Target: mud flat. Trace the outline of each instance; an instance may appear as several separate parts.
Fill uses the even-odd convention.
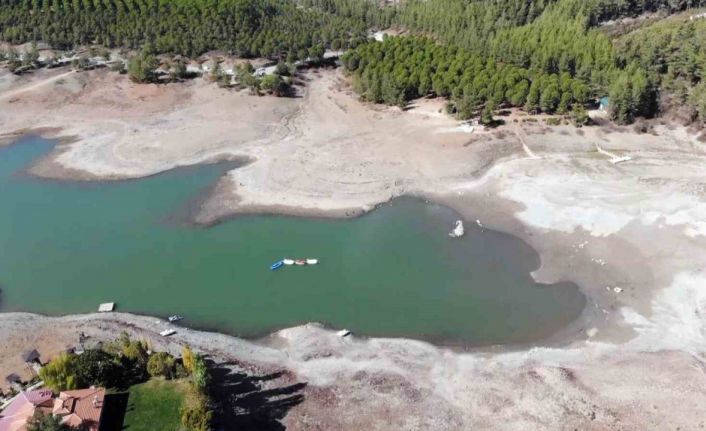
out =
[[[454,121],[440,114],[441,101],[424,100],[407,112],[359,104],[336,72],[311,73],[304,98],[284,100],[236,94],[197,81],[183,86],[137,87],[106,71],[52,78],[49,74],[19,79],[3,77],[0,81],[0,126],[5,134],[34,127],[61,128],[60,135],[74,137],[33,168],[34,174],[56,178],[82,177],[100,179],[138,177],[215,158],[248,157],[254,161],[225,175],[197,218],[204,223],[243,212],[279,212],[338,216],[355,215],[400,194],[412,194],[438,200],[491,228],[519,235],[541,253],[542,267],[533,274],[539,282],[576,281],[591,301],[592,316],[553,346],[459,352],[412,340],[342,339],[313,324],[280,331],[259,344],[185,329],[174,340],[257,367],[286,369],[291,379],[307,383],[304,402],[291,409],[282,421],[293,429],[470,429],[698,429],[704,426],[706,398],[704,315],[706,311],[706,253],[705,153],[704,145],[680,127],[657,126],[654,134],[637,134],[628,129],[553,127],[520,124],[491,133],[467,134]],[[30,345],[38,335],[91,330],[96,337],[113,335],[118,327],[153,337],[152,319],[130,316],[76,316],[57,319],[3,313],[0,317],[0,344],[10,346]],[[617,165],[595,147],[632,159]],[[9,347],[2,352],[6,359],[15,354]],[[529,157],[523,142],[536,157]]]

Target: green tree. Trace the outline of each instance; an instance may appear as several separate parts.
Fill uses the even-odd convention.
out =
[[[117,358],[109,353],[99,349],[90,349],[79,355],[75,356],[74,360],[76,376],[76,383],[82,386],[123,387],[131,382],[126,382],[124,378],[124,370]]]
[[[554,112],[557,108],[561,97],[559,88],[557,84],[553,82],[551,82],[544,88],[541,94],[540,103],[540,107],[542,111],[550,113]]]
[[[263,78],[260,84],[260,88],[277,96],[283,96],[288,94],[289,89],[289,85],[280,75],[276,74],[270,74]]]
[[[52,414],[44,414],[41,410],[37,409],[32,417],[27,422],[26,427],[26,431],[71,431],[71,427],[61,423],[61,418],[53,416]]]
[[[308,52],[308,56],[311,61],[315,63],[318,63],[324,60],[325,47],[321,44],[317,44],[309,48]]]
[[[627,124],[633,121],[635,110],[633,99],[632,87],[629,79],[626,73],[621,73],[612,86],[610,92],[610,115],[612,120],[619,124]]]
[[[276,66],[275,70],[275,74],[281,76],[289,76],[290,74],[290,69],[288,65],[283,62],[280,61]]]
[[[40,369],[39,374],[40,378],[44,381],[45,386],[56,392],[75,389],[78,387],[79,383],[76,373],[77,373],[76,356],[66,353],[62,353]]]
[[[524,107],[524,110],[530,113],[536,113],[540,106],[540,88],[538,80],[533,80],[530,86],[529,90]]]
[[[158,66],[158,62],[155,56],[151,52],[151,48],[146,46],[140,53],[130,58],[128,62],[128,75],[133,82],[140,83],[147,83],[155,81],[155,70]]]
[[[486,125],[490,125],[494,124],[495,121],[493,117],[493,111],[494,111],[493,107],[491,103],[487,103],[483,109],[480,119],[480,123]]]
[[[567,91],[562,93],[560,101],[557,108],[557,112],[561,114],[565,114],[568,113],[572,102],[572,95],[571,93]]]
[[[589,124],[590,120],[588,113],[583,105],[575,104],[572,111],[572,116],[575,126],[580,127]]]
[[[204,359],[200,355],[196,355],[194,362],[192,374],[192,378],[194,383],[196,387],[203,391],[207,388],[210,383],[210,376],[207,365]]]

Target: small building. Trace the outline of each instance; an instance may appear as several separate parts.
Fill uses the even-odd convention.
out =
[[[31,374],[36,376],[41,368],[42,365],[39,352],[35,349],[27,351],[22,354],[22,358]]]
[[[56,416],[61,418],[61,422],[73,428],[80,428],[89,431],[98,431],[100,427],[100,423],[104,406],[105,388],[90,388],[88,389],[74,390],[61,392],[54,402],[52,413]]]
[[[605,112],[608,110],[609,106],[609,97],[607,96],[605,96],[599,99],[599,110]]]
[[[25,431],[27,422],[34,415],[37,410],[39,410],[46,414],[50,414],[53,407],[53,393],[49,390],[43,389],[41,390],[34,390],[20,393],[0,414],[0,431]]]
[[[33,349],[23,353],[22,356],[23,361],[28,364],[35,363],[39,363],[41,366],[40,356],[39,352],[35,349]]]
[[[19,375],[15,373],[12,373],[5,377],[5,381],[14,389],[18,391],[21,391],[22,387],[22,379]]]

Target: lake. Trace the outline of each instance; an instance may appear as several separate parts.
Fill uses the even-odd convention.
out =
[[[443,344],[483,345],[541,340],[579,317],[587,301],[573,283],[547,285],[534,283],[529,273],[539,266],[539,254],[518,238],[466,223],[466,236],[456,240],[447,236],[459,215],[447,208],[411,198],[398,199],[365,216],[350,220],[307,219],[278,216],[243,216],[209,228],[194,227],[182,222],[191,207],[227,169],[218,165],[182,168],[145,179],[113,182],[65,182],[36,179],[24,173],[24,168],[52,149],[52,141],[27,136],[10,147],[0,148],[0,311],[28,311],[54,315],[95,311],[100,302],[117,302],[117,310],[158,316],[185,315],[184,324],[252,338],[312,320],[337,328],[347,328],[364,335],[420,338]],[[318,257],[320,265],[284,268],[270,272],[269,265],[282,257]]]

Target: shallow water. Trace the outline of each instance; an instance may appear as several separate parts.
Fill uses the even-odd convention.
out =
[[[241,217],[207,229],[186,226],[174,220],[223,173],[224,166],[202,166],[177,170],[146,179],[107,183],[54,182],[36,179],[22,173],[25,167],[52,148],[49,141],[30,136],[0,151],[0,268],[0,310],[62,314],[94,311],[100,302],[117,302],[119,310],[154,315],[183,314],[186,325],[215,329],[243,336],[254,336],[313,320],[368,335],[423,338],[441,343],[482,345],[540,340],[578,318],[586,301],[574,284],[539,285],[528,274],[539,266],[537,252],[515,237],[466,224],[466,237],[453,240],[447,236],[458,216],[450,209],[409,198],[399,199],[363,217],[352,220],[328,220],[267,216]],[[318,257],[320,265],[269,271],[269,264],[283,257]]]

